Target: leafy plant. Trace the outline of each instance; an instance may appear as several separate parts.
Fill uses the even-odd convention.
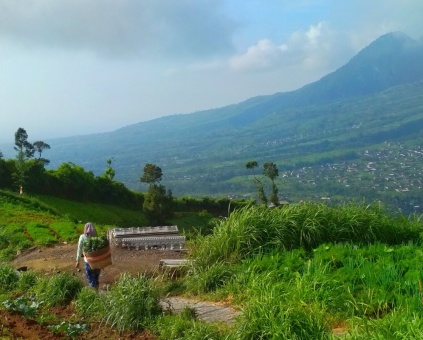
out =
[[[24,296],[21,296],[15,299],[3,301],[2,304],[7,310],[20,313],[21,314],[26,317],[30,317],[33,318],[37,314],[39,306],[43,303],[41,302],[36,302],[32,300],[31,300]]]
[[[106,236],[100,236],[98,237],[90,237],[86,238],[83,245],[85,254],[86,253],[92,252],[94,251],[105,248],[105,247],[109,246],[109,241]]]
[[[64,334],[69,337],[74,338],[78,337],[80,334],[90,329],[88,325],[84,323],[71,323],[64,321],[59,324],[55,325],[50,325],[47,327],[55,333],[60,333]]]

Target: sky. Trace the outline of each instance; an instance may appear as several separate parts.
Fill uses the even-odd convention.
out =
[[[27,131],[29,142],[112,131],[125,126],[172,114],[189,113],[234,104],[255,96],[291,91],[317,80],[348,62],[354,55],[381,35],[394,31],[401,31],[416,39],[423,37],[423,0],[160,0],[0,0],[0,143],[14,143],[14,133],[21,127]]]

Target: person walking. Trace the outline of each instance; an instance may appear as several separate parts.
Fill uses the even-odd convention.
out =
[[[85,271],[89,286],[94,288],[94,289],[98,290],[99,286],[99,281],[100,269],[92,269],[87,261],[83,251],[83,246],[86,239],[90,237],[96,237],[97,235],[96,229],[92,223],[89,222],[84,225],[84,233],[80,235],[78,243],[77,250],[76,262],[75,267],[78,268],[81,256],[82,257],[83,255],[84,259]]]

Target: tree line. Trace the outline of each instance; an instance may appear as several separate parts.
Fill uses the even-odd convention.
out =
[[[62,163],[57,169],[48,170],[44,167],[50,162],[44,156],[43,151],[50,149],[50,145],[42,141],[28,142],[28,135],[25,129],[19,128],[15,134],[15,144],[16,158],[4,159],[0,150],[0,189],[13,191],[13,192],[48,195],[83,202],[93,202],[120,206],[131,209],[142,209],[150,220],[151,225],[158,225],[163,224],[172,217],[175,209],[205,210],[219,214],[223,214],[227,211],[230,200],[197,199],[184,198],[179,201],[173,197],[172,192],[160,183],[163,175],[162,170],[159,166],[149,163],[144,166],[140,181],[149,184],[147,193],[136,192],[129,189],[122,183],[114,180],[115,172],[112,166],[112,159],[106,160],[106,167],[104,173],[96,177],[92,171],[87,171],[82,167],[71,162]],[[234,201],[233,206],[237,205]]]

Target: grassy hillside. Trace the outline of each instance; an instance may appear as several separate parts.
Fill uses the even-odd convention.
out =
[[[94,223],[99,233],[105,234],[108,229],[116,227],[124,227],[149,226],[148,221],[142,210],[132,210],[114,206],[94,203],[84,203],[48,196],[37,196],[19,195],[5,191],[0,191],[0,261],[9,260],[20,250],[33,246],[47,246],[61,242],[75,242],[83,230],[84,224],[89,221]],[[168,224],[178,225],[179,230],[189,238],[199,232],[207,233],[210,228],[209,223],[214,217],[205,211],[200,213],[186,212],[176,213],[174,218]]]
[[[122,332],[134,333],[147,330],[156,339],[225,339],[229,340],[270,339],[334,340],[339,339],[421,339],[423,334],[422,283],[422,264],[423,254],[421,250],[423,225],[419,217],[392,216],[385,214],[379,204],[365,205],[351,204],[333,207],[308,202],[271,210],[263,206],[245,207],[235,211],[227,218],[217,221],[211,233],[198,237],[190,245],[191,264],[187,274],[171,278],[156,272],[152,277],[122,275],[118,282],[100,294],[83,286],[76,277],[68,273],[62,273],[46,278],[31,272],[18,275],[9,265],[0,265],[0,299],[3,309],[20,314],[39,323],[43,322],[63,333],[74,331],[78,334],[88,330],[87,323]],[[187,296],[218,301],[240,308],[240,316],[231,326],[220,324],[207,324],[197,319],[195,310],[187,307],[179,316],[162,310],[158,303],[162,297],[183,293]],[[71,310],[72,316],[58,323],[47,308],[51,305]],[[46,207],[23,200],[20,205],[23,211],[28,204],[50,219],[55,213]],[[26,227],[29,234],[43,227],[29,221]]]

